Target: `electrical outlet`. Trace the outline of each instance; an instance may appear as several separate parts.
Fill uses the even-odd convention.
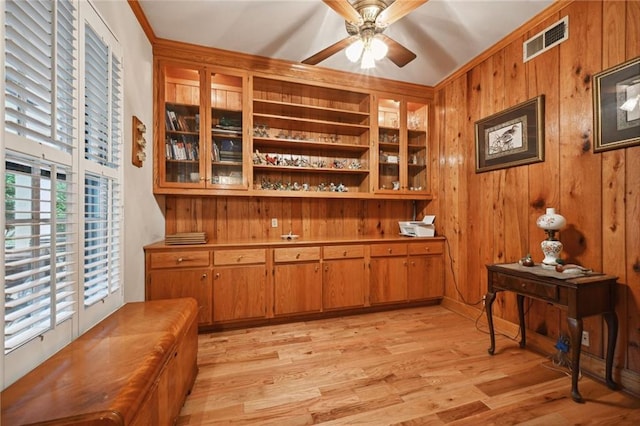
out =
[[[271,221],[271,227],[273,228],[277,228],[278,226],[278,219],[276,218],[272,218]]]
[[[582,334],[581,344],[584,346],[589,347],[590,342],[589,337],[589,332],[587,331],[583,331]]]

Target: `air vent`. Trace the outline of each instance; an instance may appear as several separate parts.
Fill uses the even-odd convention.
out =
[[[569,35],[568,16],[566,16],[559,21],[524,42],[523,47],[523,63],[550,49],[568,39]]]

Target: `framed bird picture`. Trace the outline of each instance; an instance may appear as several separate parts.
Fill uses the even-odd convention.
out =
[[[477,121],[475,125],[476,160],[476,173],[539,162],[544,161],[544,94],[532,99]]]
[[[594,129],[594,152],[598,152],[640,145],[640,56],[627,62],[593,75]]]

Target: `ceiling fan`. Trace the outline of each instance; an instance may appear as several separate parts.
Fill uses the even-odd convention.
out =
[[[370,68],[374,66],[375,61],[387,56],[391,61],[399,67],[403,67],[417,57],[414,53],[383,33],[388,26],[406,15],[429,0],[356,0],[352,3],[347,0],[323,0],[326,4],[345,19],[346,30],[349,36],[324,49],[301,62],[305,64],[315,65],[346,48],[346,53],[349,59],[353,62],[360,60],[362,68]]]

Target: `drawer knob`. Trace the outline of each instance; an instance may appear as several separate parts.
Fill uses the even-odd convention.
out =
[[[181,257],[177,259],[177,263],[179,263],[183,262],[184,259]]]
[[[391,254],[392,253],[392,249],[390,248],[388,248],[388,253]]]
[[[346,249],[343,253],[343,256],[347,256],[347,252]]]
[[[301,255],[302,254],[298,253],[296,255],[296,259],[299,259]]]
[[[242,255],[238,256],[237,261],[237,262],[241,262],[241,261],[243,257]]]
[[[526,288],[526,283],[522,283],[521,286],[522,288]]]

